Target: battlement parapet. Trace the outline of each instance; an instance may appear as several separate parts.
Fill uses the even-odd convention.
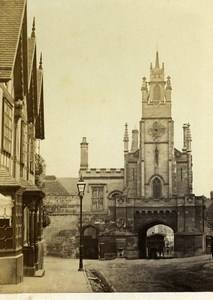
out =
[[[99,175],[104,174],[122,174],[124,173],[124,169],[122,168],[109,168],[111,169],[103,168],[89,168],[91,169],[86,169],[84,172],[87,174],[101,174]]]

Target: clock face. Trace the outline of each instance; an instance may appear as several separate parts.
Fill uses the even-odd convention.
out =
[[[149,136],[150,135],[151,135],[154,141],[155,140],[159,140],[160,137],[166,132],[166,128],[160,123],[157,121],[155,121],[152,126],[152,127],[148,129]]]

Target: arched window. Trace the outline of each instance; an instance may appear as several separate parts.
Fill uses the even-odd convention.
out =
[[[153,197],[156,198],[160,198],[162,195],[162,185],[160,179],[156,177],[153,181]]]
[[[155,164],[158,165],[159,161],[159,152],[157,148],[155,150]]]
[[[161,97],[160,96],[161,92],[160,94],[160,89],[159,85],[155,85],[154,90],[154,100],[158,100],[159,101]]]

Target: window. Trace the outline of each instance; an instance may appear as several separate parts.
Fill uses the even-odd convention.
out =
[[[5,100],[4,102],[3,113],[3,150],[10,154],[11,154],[12,150],[12,108],[9,103]]]
[[[159,101],[160,99],[160,89],[159,85],[155,85],[154,90],[154,100],[155,100]]]
[[[153,181],[153,197],[156,198],[160,198],[162,195],[162,185],[160,179],[156,177]]]
[[[95,186],[97,187],[92,187],[92,210],[95,211],[99,211],[104,209],[103,205],[103,201],[104,187],[100,186]]]
[[[159,152],[157,148],[155,150],[155,164],[158,165],[159,161]]]

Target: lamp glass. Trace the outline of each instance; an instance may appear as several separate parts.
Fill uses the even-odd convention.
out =
[[[83,181],[82,176],[77,184],[78,192],[78,193],[83,194],[84,194],[86,183]]]

